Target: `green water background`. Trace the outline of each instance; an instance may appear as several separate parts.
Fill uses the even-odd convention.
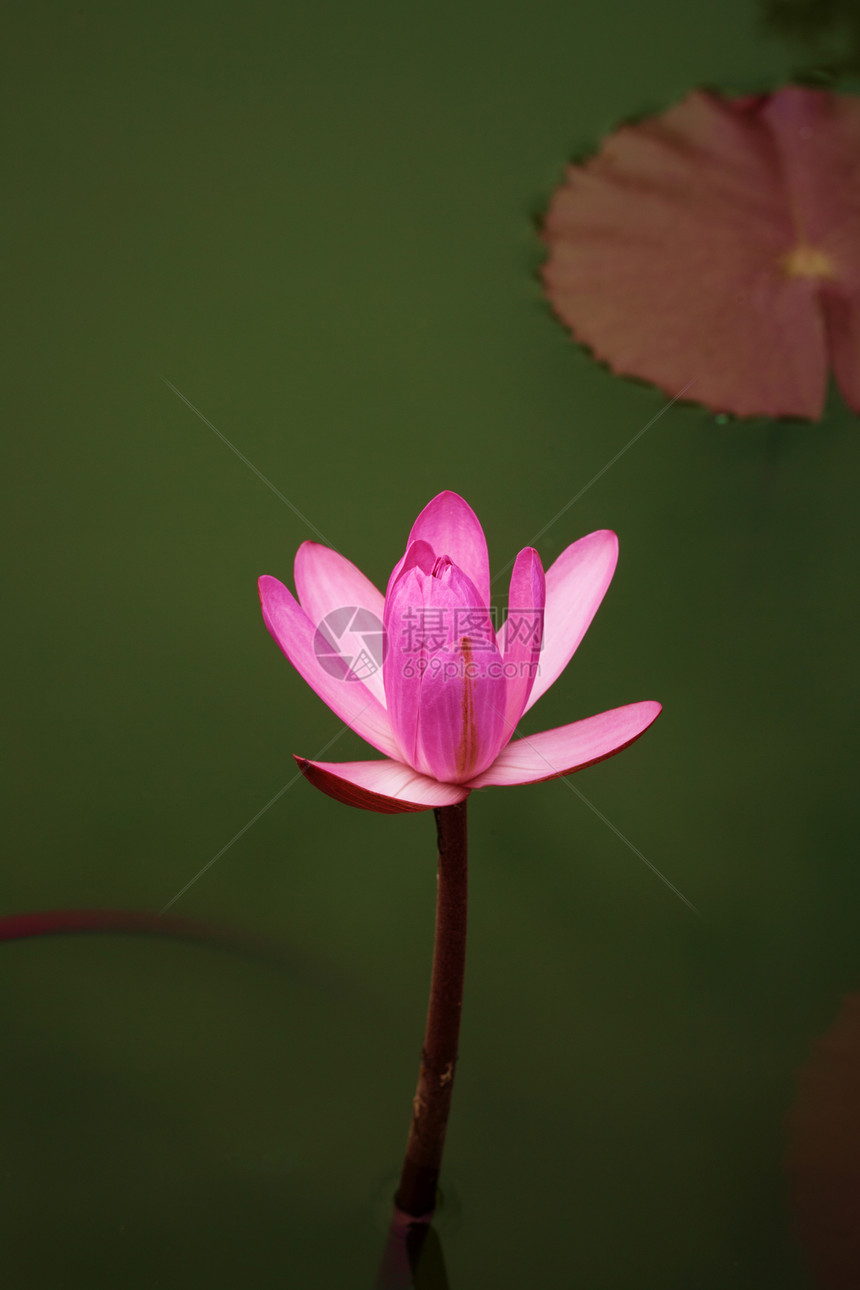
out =
[[[623,118],[659,110],[700,83],[739,93],[778,85],[813,56],[784,40],[745,0],[508,4],[77,4],[13,8],[4,41],[9,237],[3,466],[5,769],[0,912],[87,906],[160,910],[281,791],[281,796],[173,905],[174,912],[251,932],[284,950],[282,967],[193,946],[119,937],[45,940],[1,947],[3,1263],[10,1287],[369,1287],[408,1122],[429,974],[434,892],[433,819],[350,812],[295,778],[291,753],[317,756],[341,725],[283,660],[261,624],[254,581],[263,571],[290,580],[294,549],[314,532],[161,381],[164,375],[327,538],[383,586],[417,512],[441,488],[461,491],[483,520],[496,570],[582,492],[537,543],[546,563],[582,533],[611,526],[622,542],[616,581],[572,665],[526,721],[531,732],[633,700],[659,698],[665,715],[634,749],[571,780],[473,796],[471,938],[461,1059],[446,1162],[449,1202],[440,1226],[452,1288],[808,1287],[790,1225],[781,1163],[797,1068],[860,979],[856,829],[858,423],[834,393],[820,425],[729,423],[610,374],[574,347],[541,300],[535,220],[564,169]],[[327,756],[361,757],[363,744],[346,733]],[[589,481],[650,421],[649,430],[588,488]],[[695,915],[635,852],[639,851],[696,907]]]

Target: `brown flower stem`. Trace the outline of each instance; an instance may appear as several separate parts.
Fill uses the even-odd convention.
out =
[[[435,809],[438,843],[437,901],[433,965],[425,1037],[408,1141],[395,1206],[406,1214],[429,1221],[436,1206],[436,1194],[453,1088],[456,1065],[464,980],[467,920],[467,814],[465,802]]]

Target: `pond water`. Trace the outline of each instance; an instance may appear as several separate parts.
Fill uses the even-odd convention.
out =
[[[436,848],[432,815],[382,816],[337,805],[297,776],[291,754],[360,759],[364,747],[292,672],[262,627],[255,583],[262,572],[291,580],[294,549],[321,534],[383,586],[420,508],[442,488],[463,493],[483,519],[495,572],[534,539],[547,565],[573,540],[599,527],[617,531],[622,555],[612,588],[573,662],[524,723],[532,733],[638,699],[660,699],[664,714],[636,746],[567,780],[472,795],[470,939],[460,1060],[443,1175],[444,1202],[424,1286],[676,1290],[860,1284],[860,1272],[826,1282],[807,1248],[823,1225],[797,1223],[790,1179],[814,1206],[836,1173],[850,1178],[858,1109],[823,1077],[804,1086],[835,1109],[837,1125],[792,1147],[799,1072],[860,981],[856,831],[858,424],[834,391],[820,424],[735,422],[610,374],[572,343],[541,297],[536,222],[569,159],[591,150],[620,120],[661,110],[698,84],[741,94],[782,84],[797,70],[857,90],[851,9],[823,29],[809,8],[774,13],[742,0],[511,4],[110,5],[77,1],[20,7],[6,38],[12,235],[5,489],[7,742],[0,914],[42,909],[165,909],[219,933],[217,942],[123,935],[34,938],[1,946],[3,1265],[9,1287],[372,1287],[381,1256],[416,1076],[432,948]]]

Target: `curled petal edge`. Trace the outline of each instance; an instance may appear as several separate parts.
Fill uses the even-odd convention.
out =
[[[443,783],[423,775],[404,764],[393,760],[340,763],[321,763],[295,755],[295,759],[301,772],[308,781],[327,795],[344,804],[385,814],[424,811],[461,802],[469,795],[469,789],[462,785]]]

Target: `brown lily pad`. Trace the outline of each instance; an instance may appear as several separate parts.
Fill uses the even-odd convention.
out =
[[[845,996],[837,1021],[815,1044],[812,1054],[799,1073],[797,1096],[785,1123],[788,1138],[785,1165],[790,1180],[790,1198],[797,1234],[807,1253],[816,1284],[828,1290],[855,1290],[860,1284],[860,994]]]
[[[550,204],[543,233],[550,252],[542,270],[549,301],[574,336],[615,372],[648,380],[673,396],[692,381],[690,397],[718,411],[743,415],[821,417],[830,369],[849,407],[860,412],[860,97],[790,86],[769,94],[731,99],[698,90],[663,114],[621,128],[584,164],[571,166]]]

